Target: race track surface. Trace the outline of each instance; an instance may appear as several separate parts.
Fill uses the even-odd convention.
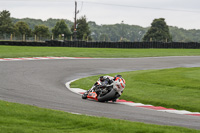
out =
[[[82,100],[80,95],[75,94],[70,91],[65,87],[65,83],[71,80],[75,79],[94,75],[120,72],[137,70],[152,69],[158,69],[180,67],[200,67],[200,56],[192,56],[190,57],[170,57],[140,58],[118,59],[74,59],[52,60],[21,61],[0,61],[0,99],[7,101],[20,103],[34,105],[40,107],[48,108],[70,112],[85,114],[89,115],[100,116],[119,119],[141,122],[164,125],[170,125],[179,126],[197,129],[200,129],[200,117],[175,114],[168,113],[164,112],[160,112],[148,109],[128,106],[114,103],[101,103],[89,100]]]

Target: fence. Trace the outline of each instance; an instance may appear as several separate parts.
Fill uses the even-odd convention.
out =
[[[58,41],[50,40],[52,41],[40,42],[31,42],[13,41],[0,41],[0,45],[4,45],[19,46],[40,46],[59,47],[77,47],[94,48],[175,48],[194,49],[199,49],[200,47],[200,43],[194,42],[167,42],[169,43],[161,42],[96,42],[78,41]]]

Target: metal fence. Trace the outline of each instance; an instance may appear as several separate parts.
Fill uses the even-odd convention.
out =
[[[21,46],[40,46],[59,47],[76,47],[95,48],[176,48],[193,49],[199,49],[200,47],[200,43],[194,42],[167,42],[169,43],[161,42],[98,42],[80,41],[60,41],[52,40],[50,41],[41,42],[29,41],[0,41],[0,45],[4,45]]]

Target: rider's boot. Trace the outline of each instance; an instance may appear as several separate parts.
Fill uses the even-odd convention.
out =
[[[117,100],[118,99],[113,99],[112,102],[116,102]]]
[[[119,94],[116,94],[114,100],[113,98],[112,102],[116,102],[117,100],[120,96]]]

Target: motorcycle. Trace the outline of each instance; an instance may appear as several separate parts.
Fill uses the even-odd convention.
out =
[[[125,87],[125,83],[122,80],[118,79],[120,80],[112,81],[114,82],[110,85],[99,85],[95,86],[95,88],[91,91],[87,92],[82,95],[82,99],[87,99],[87,98],[96,100],[97,101],[102,102],[113,101],[113,103],[116,99],[117,96],[118,98],[121,94],[121,93]]]

